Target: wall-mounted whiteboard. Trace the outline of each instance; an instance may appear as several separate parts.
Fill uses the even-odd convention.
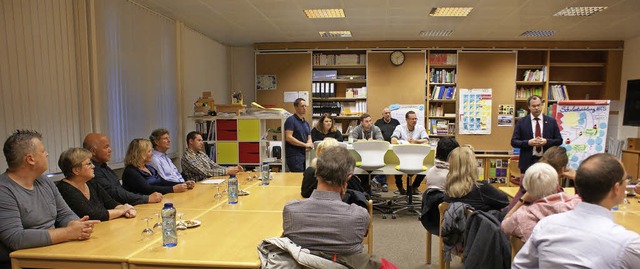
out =
[[[418,118],[418,124],[426,128],[425,125],[425,104],[393,104],[388,106],[391,111],[391,117],[398,120],[402,125],[406,124],[405,117],[406,113],[413,110]]]

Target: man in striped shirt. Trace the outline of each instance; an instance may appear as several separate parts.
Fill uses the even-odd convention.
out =
[[[233,175],[244,170],[239,166],[224,167],[217,164],[205,153],[203,151],[204,145],[202,137],[198,132],[193,131],[188,134],[186,140],[188,146],[183,155],[181,160],[181,164],[184,176],[186,180],[199,181],[206,178],[214,176]]]

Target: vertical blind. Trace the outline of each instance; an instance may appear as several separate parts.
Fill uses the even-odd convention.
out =
[[[129,141],[139,137],[147,138],[154,128],[168,128],[173,141],[169,154],[178,152],[178,108],[176,76],[176,22],[135,4],[127,1],[95,1],[97,67],[98,80],[96,87],[98,106],[103,108],[105,112],[96,116],[96,129],[110,136],[112,151],[112,163],[123,163]]]
[[[16,129],[32,129],[44,134],[43,142],[50,155],[48,164],[50,173],[58,171],[57,162],[61,152],[73,146],[81,146],[82,136],[89,126],[81,123],[86,113],[79,104],[85,101],[87,96],[86,80],[78,78],[77,74],[83,72],[77,69],[77,53],[84,50],[75,48],[87,43],[76,44],[76,29],[81,23],[74,16],[74,4],[73,0],[39,1],[2,0],[0,5],[0,135],[2,142]],[[4,172],[7,166],[3,153],[0,159],[0,172]]]

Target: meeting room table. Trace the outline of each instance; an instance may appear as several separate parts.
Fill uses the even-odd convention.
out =
[[[636,195],[632,196],[628,196],[623,203],[619,205],[611,211],[613,214],[615,222],[629,230],[633,231],[640,234],[640,201]],[[506,194],[512,199],[518,191],[519,187],[499,187],[500,190]],[[575,195],[575,188],[570,187],[566,187],[562,189],[566,194]]]
[[[226,182],[222,182],[219,189],[213,184],[197,183],[194,189],[181,193],[169,193],[164,196],[162,203],[137,205],[138,217],[130,219],[120,218],[96,224],[91,239],[83,241],[74,241],[43,247],[19,250],[11,253],[12,265],[13,269],[24,268],[94,268],[98,269],[121,268],[260,268],[260,263],[257,246],[263,239],[282,236],[282,209],[289,200],[303,199],[299,192],[303,173],[273,173],[270,185],[262,186],[260,180],[255,178],[253,171],[238,174],[241,189],[249,194],[245,196],[240,196],[237,204],[230,205],[227,201]],[[178,213],[183,215],[183,220],[199,220],[201,225],[190,229],[178,231],[178,245],[170,248],[162,247],[161,228],[153,228],[153,235],[143,237],[142,232],[147,226],[144,217],[149,217],[148,226],[153,227],[163,206],[167,202],[173,203]],[[214,197],[220,191],[223,197]]]

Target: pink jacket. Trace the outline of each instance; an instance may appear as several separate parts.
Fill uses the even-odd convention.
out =
[[[522,206],[508,218],[505,218],[501,224],[501,228],[507,235],[511,235],[519,238],[524,242],[529,238],[533,229],[537,222],[547,216],[571,210],[575,208],[578,203],[582,201],[579,196],[570,196],[562,192],[539,199],[529,206]]]

